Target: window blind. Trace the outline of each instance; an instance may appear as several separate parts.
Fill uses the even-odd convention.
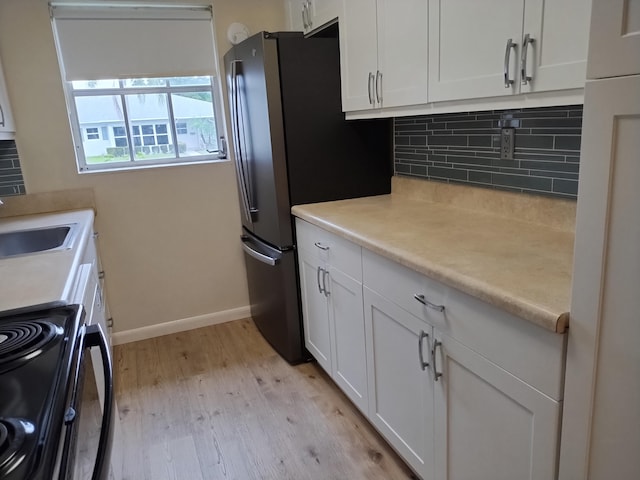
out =
[[[133,6],[96,4],[84,5],[53,2],[50,6],[52,22],[61,66],[65,80],[89,80],[140,77],[158,77],[216,75],[213,29],[211,8],[203,6],[141,5]]]

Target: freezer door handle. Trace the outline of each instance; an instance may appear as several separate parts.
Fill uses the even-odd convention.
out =
[[[246,237],[242,236],[242,247],[245,252],[252,257],[257,260],[270,266],[275,266],[279,263],[280,259],[278,258],[274,258],[270,256],[260,252],[250,247],[246,241]]]

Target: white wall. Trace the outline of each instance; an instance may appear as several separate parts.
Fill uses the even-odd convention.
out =
[[[108,299],[115,322],[114,331],[122,331],[247,306],[248,298],[243,259],[239,242],[240,224],[233,162],[199,165],[169,167],[134,171],[78,175],[76,168],[69,125],[46,0],[1,0],[0,5],[0,50],[17,131],[16,140],[28,193],[87,187],[94,188],[97,207],[97,227],[100,232],[100,248],[107,280]],[[219,56],[231,46],[226,39],[226,26],[235,21],[245,23],[252,32],[283,29],[286,23],[282,0],[213,0]],[[183,3],[211,3],[189,0]]]

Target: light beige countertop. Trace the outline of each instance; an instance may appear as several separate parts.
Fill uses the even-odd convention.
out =
[[[501,192],[485,189],[394,177],[392,194],[348,200],[293,206],[292,214],[354,242],[361,246],[554,332],[562,333],[568,327],[574,238],[575,202]]]
[[[75,283],[75,273],[78,269],[86,244],[92,233],[94,214],[92,209],[55,213],[17,216],[0,219],[0,233],[10,231],[73,224],[77,224],[77,234],[68,249],[48,252],[43,252],[0,259],[0,314],[24,311],[66,304],[71,300]]]

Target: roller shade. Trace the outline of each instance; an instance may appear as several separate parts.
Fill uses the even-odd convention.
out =
[[[215,75],[216,71],[211,7],[159,6],[113,6],[52,3],[50,8],[55,38],[64,76],[67,81],[141,77],[157,77]]]

